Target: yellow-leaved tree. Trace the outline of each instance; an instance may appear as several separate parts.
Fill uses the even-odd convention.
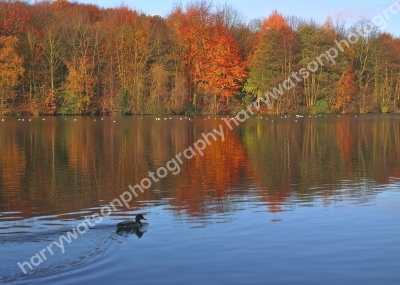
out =
[[[23,62],[23,58],[18,55],[15,48],[18,43],[17,37],[11,36],[0,36],[0,115],[7,114],[10,110],[7,109],[7,104],[5,104],[8,98],[13,97],[14,89],[18,82],[19,77],[24,73]]]

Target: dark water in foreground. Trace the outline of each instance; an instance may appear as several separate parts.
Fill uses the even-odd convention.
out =
[[[296,118],[292,117],[268,116],[250,118],[231,130],[220,116],[187,118],[183,117],[115,117],[111,118],[73,117],[25,118],[23,122],[14,117],[6,117],[0,124],[0,284],[260,284],[400,284],[400,115],[338,115]],[[165,176],[129,202],[129,209],[123,205],[101,220],[84,218],[98,213],[132,186],[149,177],[149,171]],[[116,223],[131,218],[138,213],[143,213],[149,223],[138,233],[116,232]],[[195,146],[201,147],[200,139],[209,132],[215,133],[200,155]],[[184,153],[191,145],[196,154],[192,159],[185,158]],[[25,262],[26,275],[17,265]],[[54,244],[62,242],[64,252]]]

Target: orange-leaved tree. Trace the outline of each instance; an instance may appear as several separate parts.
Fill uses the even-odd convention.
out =
[[[220,106],[217,98],[224,100],[230,97],[239,89],[245,75],[244,64],[240,56],[240,50],[239,46],[218,14],[212,12],[211,4],[203,2],[193,3],[188,5],[184,11],[182,8],[177,8],[168,18],[171,28],[176,32],[176,42],[180,49],[183,60],[182,64],[188,76],[188,81],[194,107],[198,104],[198,95],[203,95],[203,98],[208,104],[209,98],[212,98],[210,106],[212,113],[217,113]]]
[[[29,13],[27,9],[27,4],[16,0],[14,4],[13,1],[0,1],[0,35],[17,36],[24,32],[30,19]]]
[[[206,47],[207,53],[204,59],[201,81],[199,81],[198,88],[207,96],[211,96],[212,100],[210,105],[212,114],[218,113],[221,101],[223,102],[227,102],[229,98],[233,96],[237,90],[241,89],[241,84],[246,74],[243,61],[240,55],[240,50],[238,44],[228,32],[225,26],[221,25],[214,27],[213,35],[209,40]]]
[[[352,97],[357,94],[356,73],[354,67],[351,62],[346,68],[343,73],[338,83],[338,89],[337,96],[335,102],[334,108],[338,111],[344,113],[349,106],[348,105],[351,101]]]

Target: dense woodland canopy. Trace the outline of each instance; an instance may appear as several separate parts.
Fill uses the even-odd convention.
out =
[[[294,17],[285,17],[276,11],[266,11],[266,19],[246,20],[230,6],[215,7],[211,2],[200,0],[187,5],[174,7],[165,18],[147,15],[124,6],[104,9],[94,5],[59,0],[30,3],[18,1],[0,1],[0,115],[13,114],[45,115],[58,114],[131,114],[234,113],[258,99],[262,113],[396,112],[400,111],[400,39],[379,31],[378,27],[371,29],[351,45],[345,45],[334,61],[327,61],[316,70],[292,82],[293,86],[271,102],[271,110],[259,98],[289,78],[295,71],[304,70],[309,63],[344,39],[352,32],[364,29],[369,20],[361,19],[351,28],[329,19],[323,24]]]

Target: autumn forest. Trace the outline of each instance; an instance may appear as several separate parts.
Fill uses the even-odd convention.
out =
[[[329,18],[323,23],[291,16],[285,17],[277,11],[266,11],[265,19],[246,19],[232,7],[226,5],[218,7],[207,1],[197,0],[186,6],[171,7],[171,12],[166,17],[150,16],[125,6],[107,9],[88,4],[58,0],[30,3],[19,1],[0,1],[0,115],[123,114],[210,114],[235,113],[284,81],[295,71],[300,70],[352,33],[371,27],[355,44],[339,46],[343,51],[331,62],[327,61],[316,70],[300,80],[294,86],[272,101],[272,109],[260,103],[260,113],[372,113],[400,111],[400,39],[382,32],[367,19],[361,19],[350,28],[343,22]]]

